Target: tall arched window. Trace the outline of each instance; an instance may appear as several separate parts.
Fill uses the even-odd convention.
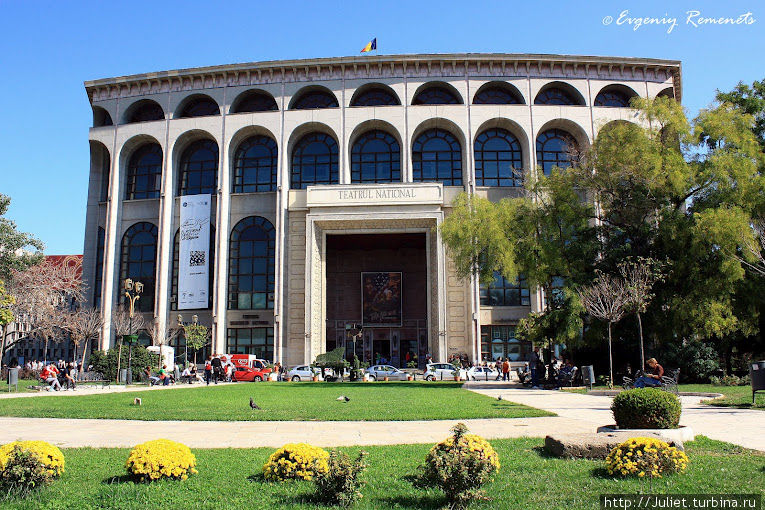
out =
[[[194,141],[185,149],[181,158],[178,191],[179,195],[213,194],[216,192],[218,163],[218,147],[215,141],[205,139]]]
[[[151,100],[142,100],[131,106],[127,113],[127,123],[134,123],[160,120],[164,120],[165,116],[163,109],[159,104]]]
[[[553,167],[567,168],[573,165],[576,160],[575,156],[578,146],[573,136],[565,131],[558,129],[549,129],[537,136],[536,143],[537,165],[542,167],[545,175],[549,175]]]
[[[549,87],[542,90],[535,99],[534,104],[537,105],[577,105],[582,103],[575,97],[570,92],[558,87]]]
[[[261,135],[257,135],[247,139],[240,144],[235,153],[234,170],[232,185],[232,193],[262,192],[275,191],[277,183],[277,146],[275,141],[269,137]]]
[[[275,100],[271,95],[264,92],[252,91],[253,92],[244,93],[241,97],[237,99],[232,109],[231,113],[246,113],[257,112],[274,111],[279,110]]]
[[[267,219],[253,215],[242,220],[232,229],[229,244],[228,303],[228,309],[237,310],[266,309],[272,309],[274,304],[275,258],[275,230],[273,226]]]
[[[522,160],[521,148],[519,142],[509,131],[499,128],[483,131],[476,139],[474,146],[476,181],[477,186],[515,187],[523,185]]]
[[[103,265],[105,245],[105,230],[99,226],[97,236],[97,244],[93,290],[93,306],[100,309],[102,292],[103,270]]]
[[[412,101],[412,105],[437,105],[462,104],[461,100],[455,92],[445,86],[434,85],[426,88],[417,94]]]
[[[155,276],[157,253],[157,243],[158,231],[156,226],[148,222],[139,222],[130,227],[123,236],[121,248],[120,279],[120,289],[125,279],[130,278],[135,281],[140,281],[144,286],[143,292],[135,304],[140,312],[150,312],[154,311]],[[120,304],[125,302],[124,293],[120,293]]]
[[[301,94],[293,103],[291,109],[295,110],[335,108],[339,106],[336,98],[330,91],[313,89]]]
[[[428,130],[418,136],[413,144],[412,151],[413,177],[414,182],[442,182],[447,186],[462,186],[462,160],[460,144],[452,134],[445,130],[436,128]]]
[[[300,139],[293,150],[291,164],[291,189],[305,189],[308,185],[325,184],[338,184],[338,147],[336,141],[329,135],[322,133],[309,133]]]
[[[190,118],[206,116],[214,116],[220,114],[220,109],[217,103],[210,97],[202,95],[191,98],[185,103],[179,115],[179,118]]]
[[[158,198],[160,193],[161,184],[162,162],[162,149],[158,144],[153,143],[142,146],[131,155],[128,165],[126,183],[126,200],[138,199]]]
[[[170,301],[172,310],[178,310],[178,279],[179,271],[180,241],[180,229],[177,229],[174,238],[172,256],[173,254],[172,271],[171,270],[172,278],[171,296]],[[215,238],[215,227],[211,224],[210,228],[209,257],[209,262],[208,303],[207,310],[212,308],[214,288]]]
[[[494,83],[496,84],[488,84],[480,88],[474,97],[473,104],[490,104],[494,105],[499,104],[525,104],[519,93],[508,85],[506,86]]]
[[[401,181],[400,164],[401,157],[400,146],[393,136],[383,130],[371,130],[358,137],[353,146],[351,154],[351,177],[353,183],[385,183]]]
[[[629,107],[631,98],[635,94],[631,94],[621,88],[613,87],[607,87],[600,91],[596,97],[594,103],[595,106],[606,107]]]
[[[352,100],[350,106],[377,106],[400,105],[400,102],[396,96],[390,91],[388,89],[381,86],[373,86],[365,89],[356,94]]]

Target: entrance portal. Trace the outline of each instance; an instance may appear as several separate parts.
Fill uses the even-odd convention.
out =
[[[326,239],[326,288],[327,350],[345,346],[347,358],[352,359],[354,347],[353,339],[346,328],[346,324],[363,324],[362,338],[355,341],[355,351],[360,360],[373,364],[384,363],[405,367],[408,361],[424,362],[428,344],[427,315],[428,293],[426,238],[425,233],[402,233],[398,234],[362,234],[328,235]]]

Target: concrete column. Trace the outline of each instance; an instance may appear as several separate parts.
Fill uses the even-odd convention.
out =
[[[276,212],[276,233],[274,307],[274,361],[284,362],[284,338],[282,322],[286,323],[287,316],[283,311],[283,303],[285,298],[284,287],[285,258],[286,246],[286,234],[288,227],[286,220],[287,198],[290,191],[284,176],[285,162],[284,158],[286,150],[284,132],[284,81],[282,83],[279,132],[278,134],[279,146],[277,166],[277,175]]]
[[[448,357],[447,320],[447,304],[446,281],[446,258],[445,249],[439,228],[443,220],[442,213],[436,220],[436,250],[437,264],[438,324],[438,350],[434,355],[434,359],[440,362],[446,362]]]
[[[165,124],[165,145],[163,149],[163,162],[158,229],[158,241],[156,277],[156,294],[154,315],[157,321],[158,330],[157,334],[159,339],[164,339],[168,321],[169,307],[169,299],[172,283],[172,274],[170,266],[172,260],[173,228],[174,184],[175,180],[172,166],[168,164],[170,160],[168,142],[168,120]]]
[[[120,196],[120,153],[117,149],[117,129],[115,125],[115,138],[113,154],[110,162],[111,166],[109,174],[109,194],[107,207],[104,252],[103,288],[102,293],[102,312],[104,319],[102,328],[100,350],[107,350],[111,344],[111,319],[116,297],[119,293],[119,278],[117,265],[119,261],[118,256],[120,245],[119,231],[120,207],[121,203]]]
[[[213,353],[226,353],[226,330],[227,324],[226,315],[228,300],[227,288],[228,280],[227,270],[228,266],[228,237],[230,218],[230,195],[229,146],[230,140],[226,138],[226,118],[225,109],[221,120],[222,126],[219,153],[219,160],[217,198],[216,236],[215,243],[216,250],[213,307]]]

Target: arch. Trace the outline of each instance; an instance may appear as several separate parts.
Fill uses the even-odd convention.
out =
[[[351,182],[356,183],[388,183],[401,181],[401,150],[399,142],[393,135],[382,129],[371,129],[356,136],[351,149]]]
[[[554,81],[543,86],[537,94],[534,101],[534,105],[547,105],[582,106],[586,105],[586,101],[580,92],[574,87],[567,83],[559,81]]]
[[[327,184],[337,184],[339,180],[338,165],[339,159],[338,144],[336,138],[323,130],[315,130],[302,135],[291,148],[290,169],[290,189],[305,189],[308,185]]]
[[[351,99],[350,104],[351,107],[360,106],[382,106],[401,105],[399,97],[391,87],[381,83],[371,83],[364,85],[356,90]]]
[[[676,99],[673,87],[667,87],[659,92],[656,96],[657,97],[667,97],[672,99]]]
[[[523,156],[521,144],[512,132],[501,127],[490,127],[478,133],[474,143],[475,181],[476,186],[513,187],[523,187]]]
[[[97,106],[92,106],[93,120],[93,127],[99,127],[112,126],[113,122],[111,116],[107,110],[101,107]]]
[[[178,286],[180,247],[180,229],[176,229],[173,242],[171,274],[171,293],[170,302],[171,310],[178,310]],[[208,304],[207,309],[211,309],[213,304],[215,272],[213,269],[215,266],[215,227],[212,222],[210,225],[209,258],[208,267],[210,276],[208,279]]]
[[[441,182],[446,186],[462,186],[463,179],[462,174],[463,168],[462,147],[460,142],[451,131],[440,127],[434,127],[425,130],[415,137],[412,147],[413,182]]]
[[[177,193],[179,196],[201,194],[216,194],[219,155],[217,142],[207,138],[202,138],[191,142],[184,149],[180,158]]]
[[[90,157],[91,173],[97,172],[99,181],[98,198],[98,202],[107,202],[109,195],[109,177],[111,173],[111,159],[109,149],[103,143],[93,140],[89,140]]]
[[[411,105],[436,105],[463,104],[462,96],[455,87],[448,83],[444,82],[427,82],[419,86],[413,97]]]
[[[340,107],[338,101],[334,93],[325,87],[319,86],[310,86],[302,89],[293,97],[288,108],[291,110],[321,109]]]
[[[175,118],[191,118],[207,116],[213,116],[220,115],[220,108],[217,102],[209,96],[204,94],[193,94],[183,100],[178,107]]]
[[[158,228],[150,222],[139,222],[129,227],[123,236],[121,246],[120,273],[120,283],[128,277],[135,281],[140,281],[144,286],[144,291],[136,303],[140,312],[152,312],[154,308],[155,278],[156,270]],[[120,303],[124,304],[125,300],[124,294],[120,294]]]
[[[124,121],[123,123],[133,123],[155,121],[165,119],[165,114],[163,108],[156,101],[149,99],[142,99],[132,104],[126,109],[123,117]]]
[[[522,93],[513,85],[503,81],[492,81],[481,86],[475,94],[473,100],[473,104],[489,104],[493,105],[500,104],[525,104]]]
[[[276,142],[272,137],[260,134],[254,134],[237,145],[233,158],[232,193],[268,192],[276,190],[277,184],[278,150]]]
[[[232,104],[230,113],[234,114],[241,113],[248,113],[272,111],[278,111],[278,106],[273,96],[266,91],[253,89],[254,90],[248,90],[242,93],[236,98]]]
[[[239,221],[232,230],[229,241],[228,288],[228,310],[274,309],[275,258],[275,229],[269,220],[259,216],[250,216]]]
[[[554,167],[564,169],[573,166],[576,162],[580,151],[580,147],[576,139],[572,134],[560,127],[552,127],[547,129],[541,130],[536,139],[536,148],[537,166],[542,168],[544,175],[549,175]]]
[[[159,198],[161,186],[162,169],[163,155],[162,150],[158,143],[147,143],[134,150],[130,156],[128,163],[125,184],[125,200]]]
[[[594,106],[605,107],[620,107],[624,108],[630,106],[630,102],[633,97],[637,97],[638,95],[633,89],[625,85],[617,84],[612,84],[602,88],[597,95],[594,101]]]

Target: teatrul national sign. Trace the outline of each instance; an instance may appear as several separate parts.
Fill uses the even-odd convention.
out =
[[[178,309],[208,309],[209,291],[209,263],[211,194],[180,196],[180,234],[178,288]]]

